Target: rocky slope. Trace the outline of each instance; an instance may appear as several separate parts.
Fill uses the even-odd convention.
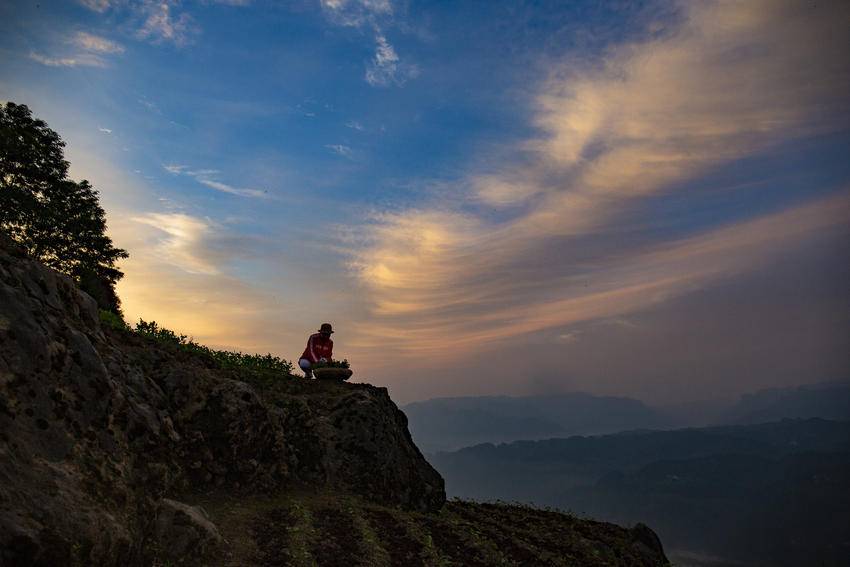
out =
[[[565,514],[515,505],[448,501],[438,514],[412,511],[378,505],[356,496],[335,493],[289,492],[276,497],[259,499],[223,497],[217,494],[205,495],[192,500],[208,511],[226,540],[233,543],[211,564],[229,567],[248,565],[348,567],[431,566],[437,567],[532,566],[592,567],[658,565],[664,564],[662,546],[651,529],[640,525],[629,531],[611,524],[579,519]]]
[[[444,482],[411,441],[406,419],[383,389],[364,384],[320,383],[284,375],[261,379],[221,368],[213,361],[132,333],[102,326],[95,303],[68,279],[25,257],[8,242],[0,239],[0,565],[79,565],[214,564],[236,556],[238,564],[335,564],[312,547],[316,541],[333,542],[338,518],[312,514],[303,538],[292,538],[288,519],[299,509],[310,510],[311,497],[298,495],[320,490],[338,504],[320,508],[351,515],[358,550],[373,540],[377,556],[351,551],[350,556],[368,563],[393,557],[405,536],[399,530],[408,525],[417,556],[426,564],[445,564],[460,553],[454,539],[436,541],[456,519],[461,535],[488,533],[494,529],[457,511],[473,505],[453,504],[445,508]],[[614,558],[624,565],[652,565],[665,562],[663,552],[649,529],[629,530],[556,516],[580,528],[569,538],[572,553]],[[496,549],[499,555],[483,553],[479,563],[513,557],[494,540],[481,549]],[[526,544],[550,557],[566,556],[542,540]],[[234,502],[254,503],[243,516],[235,513]],[[501,525],[509,527],[510,513],[502,512]],[[287,504],[268,508],[283,497]],[[246,545],[256,551],[239,555]]]

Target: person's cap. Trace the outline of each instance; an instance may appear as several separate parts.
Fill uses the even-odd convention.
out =
[[[330,323],[323,323],[318,331],[322,333],[328,332],[326,333],[332,333],[334,332]]]

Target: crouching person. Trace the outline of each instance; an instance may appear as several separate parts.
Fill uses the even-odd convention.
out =
[[[313,378],[312,367],[318,362],[326,362],[332,360],[333,342],[330,335],[334,332],[330,323],[323,323],[318,332],[311,335],[308,340],[306,348],[299,361],[299,366],[304,372],[306,378]]]

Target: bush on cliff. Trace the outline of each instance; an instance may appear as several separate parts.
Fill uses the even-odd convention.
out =
[[[221,368],[258,372],[270,372],[290,375],[293,369],[293,364],[289,361],[273,355],[269,353],[265,355],[244,353],[237,351],[217,350],[198,343],[186,335],[176,333],[169,329],[160,326],[154,321],[147,322],[140,318],[134,330],[137,334],[159,342],[176,346],[182,350],[203,356],[213,361]],[[108,321],[101,320],[114,328],[119,328],[123,320],[115,319],[107,315]]]

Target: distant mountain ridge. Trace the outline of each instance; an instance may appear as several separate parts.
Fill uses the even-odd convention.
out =
[[[571,437],[575,435],[601,435],[631,430],[700,427],[728,424],[754,424],[780,420],[786,418],[819,418],[835,420],[850,419],[850,381],[834,381],[793,387],[765,389],[743,395],[736,401],[710,401],[654,407],[629,397],[599,396],[580,392],[542,396],[480,396],[436,398],[407,404],[401,408],[408,417],[411,433],[417,444],[426,453],[454,450],[483,443],[508,443],[513,441]]]
[[[516,397],[502,396],[439,398],[410,403],[402,408],[407,416],[411,433],[418,446],[426,453],[450,450],[485,442],[508,442],[518,440],[612,433],[628,429],[659,428],[671,425],[667,417],[637,400],[624,397],[599,396],[583,393],[570,393],[557,395]]]
[[[729,409],[722,421],[729,423],[749,424],[772,421],[787,418],[810,418],[817,417],[825,419],[844,420],[850,419],[850,381],[834,381],[793,387],[766,389],[743,395],[737,403]]]
[[[789,419],[754,425],[737,425],[657,431],[633,431],[609,435],[480,445],[431,455],[429,460],[445,478],[448,496],[486,500],[498,498],[551,506],[616,522],[629,522],[637,517],[649,519],[667,545],[673,562],[677,565],[677,551],[726,559],[711,565],[846,565],[850,528],[845,519],[850,515],[850,422],[816,419]]]

